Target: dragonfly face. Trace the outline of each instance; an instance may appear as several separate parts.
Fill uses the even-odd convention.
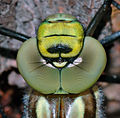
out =
[[[70,15],[60,14],[57,14],[50,16],[45,20],[44,21],[40,26],[38,30],[37,41],[38,49],[41,55],[47,62],[52,64],[54,66],[58,68],[62,68],[66,66],[70,63],[71,63],[77,58],[81,51],[83,46],[84,33],[82,25],[78,22],[76,18]]]
[[[73,16],[65,14],[54,14],[56,15],[49,16],[40,26],[38,30],[37,36],[37,40],[36,38],[32,38],[26,41],[21,47],[18,53],[17,58],[18,69],[23,77],[31,87],[43,94],[78,94],[86,90],[95,84],[105,67],[106,63],[106,55],[104,49],[100,43],[95,39],[91,37],[85,37],[84,39],[84,32],[82,26]]]

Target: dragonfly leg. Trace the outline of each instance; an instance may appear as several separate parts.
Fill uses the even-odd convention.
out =
[[[86,31],[86,36],[93,36],[94,33],[97,27],[105,16],[109,16],[107,15],[111,14],[111,6],[112,0],[104,0],[104,2],[102,6],[100,7],[98,11],[89,24]]]
[[[11,37],[12,38],[14,38],[23,42],[29,39],[30,37],[20,33],[14,31],[3,27],[4,26],[0,25],[0,34]]]

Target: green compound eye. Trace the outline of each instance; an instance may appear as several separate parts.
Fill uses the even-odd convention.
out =
[[[77,63],[77,59],[79,60],[79,58],[82,59],[82,62],[79,62],[78,60],[78,64],[76,66],[66,67],[62,69],[61,73],[61,77],[62,93],[59,92],[59,94],[64,94],[69,93],[76,94],[84,91],[92,86],[96,82],[103,71],[105,67],[106,63],[106,54],[103,47],[102,46],[96,39],[89,37],[85,37],[85,40],[83,49],[79,57],[75,60]],[[18,68],[21,74],[28,84],[33,88],[41,93],[45,94],[49,94],[56,93],[59,89],[60,87],[59,70],[55,68],[51,67],[46,64],[45,63],[43,59],[40,55],[38,50],[37,47],[36,39],[35,38],[31,38],[23,44],[19,51],[17,56],[17,60]]]

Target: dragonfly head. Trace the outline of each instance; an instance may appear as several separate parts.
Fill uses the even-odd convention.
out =
[[[38,49],[41,55],[46,61],[48,63],[50,63],[57,68],[62,68],[66,66],[70,63],[71,63],[77,58],[81,51],[83,47],[84,33],[83,27],[82,26],[75,17],[72,16],[67,14],[63,14],[59,13],[59,14],[52,15],[45,19],[41,24],[38,29],[37,36],[37,43]]]

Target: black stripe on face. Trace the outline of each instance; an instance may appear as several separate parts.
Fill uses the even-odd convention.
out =
[[[53,46],[47,49],[48,52],[51,53],[68,53],[72,51],[72,47],[71,49],[70,47],[66,45],[59,44],[55,46]]]
[[[47,21],[50,23],[55,23],[62,22],[67,23],[71,23],[72,21],[61,20],[57,20],[55,21]]]
[[[44,38],[56,36],[64,36],[73,37],[77,37],[73,35],[63,34],[51,34],[53,35],[44,36]]]
[[[51,21],[53,20],[50,21],[48,20],[43,22],[54,23],[60,23],[58,22],[67,23],[78,22],[80,21],[74,20],[59,20]]]

